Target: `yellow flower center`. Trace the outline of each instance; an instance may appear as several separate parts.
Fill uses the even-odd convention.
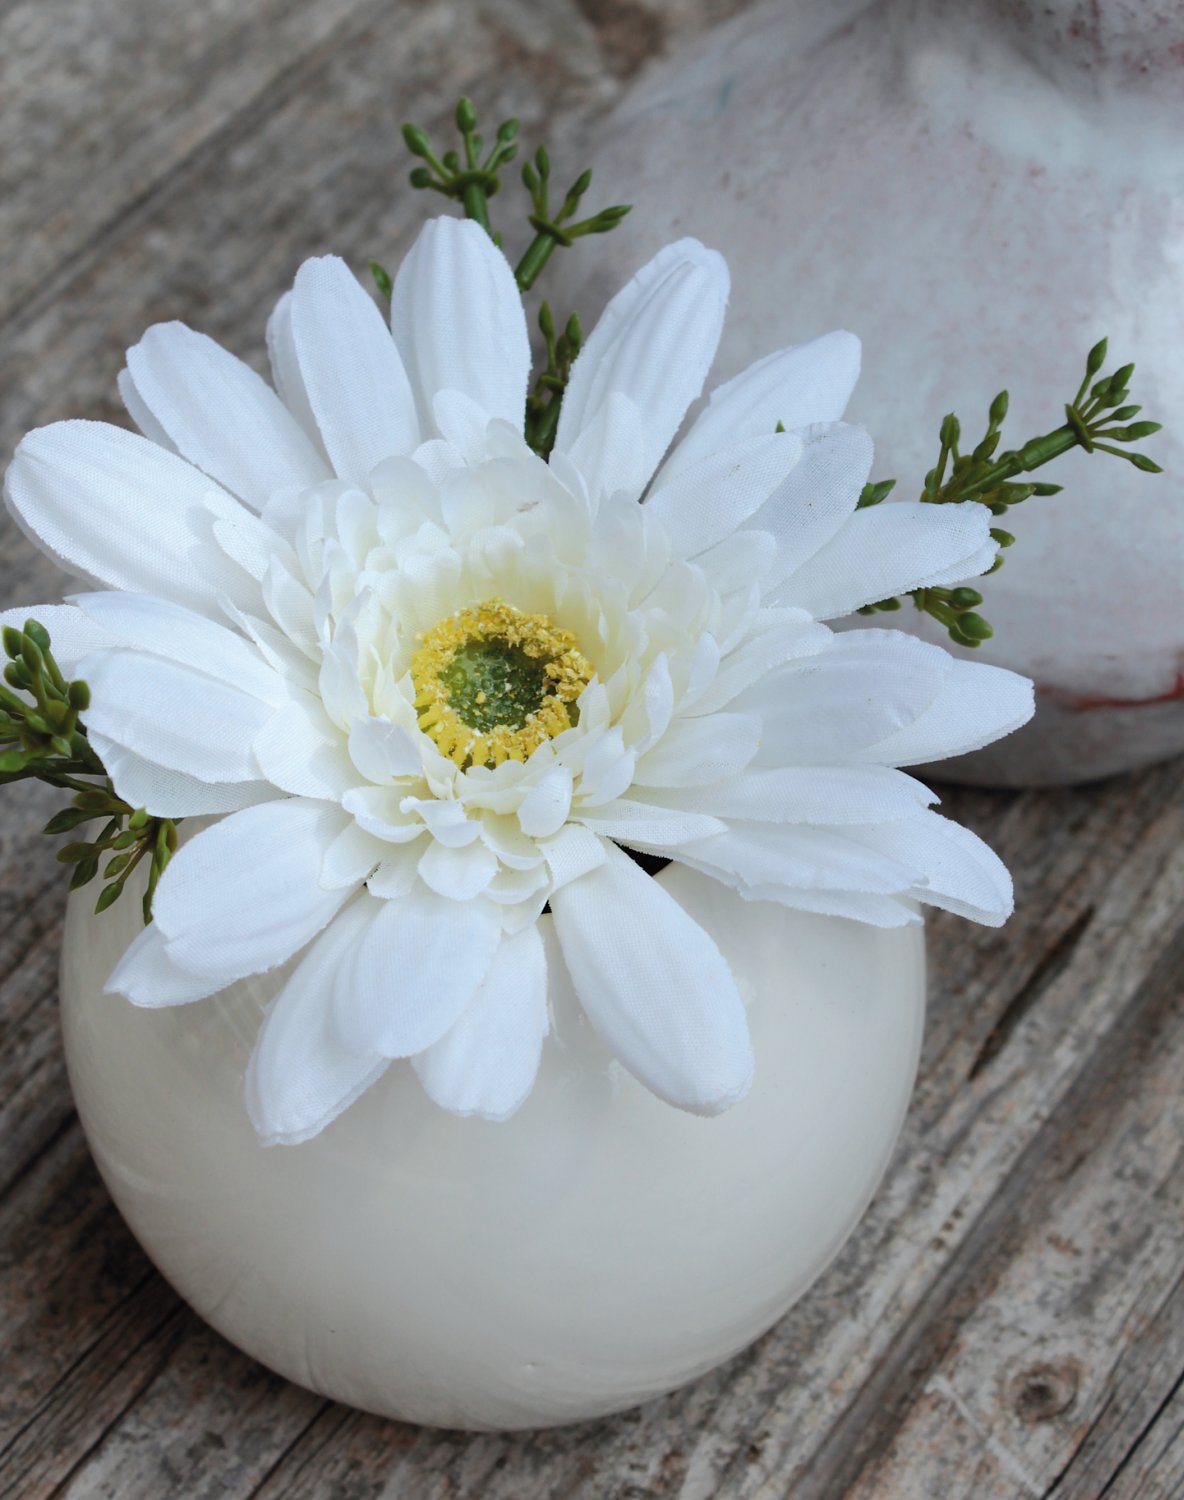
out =
[[[573,726],[579,717],[576,701],[593,676],[591,666],[578,649],[574,636],[541,614],[527,614],[495,598],[448,616],[423,635],[410,664],[420,727],[433,738],[441,752],[463,768],[472,765],[498,765],[509,759],[524,761],[543,743]]]

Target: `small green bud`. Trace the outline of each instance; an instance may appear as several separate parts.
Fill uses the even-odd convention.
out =
[[[423,158],[429,156],[431,151],[429,138],[423,129],[407,122],[402,128],[402,136],[407,149],[412,155]]]
[[[149,816],[145,808],[139,808],[132,813],[128,820],[128,828],[134,830],[140,830],[146,827],[149,820]]]
[[[1031,484],[1031,491],[1034,496],[1041,496],[1045,497],[1054,495],[1061,492],[1065,488],[1061,485],[1045,482],[1039,482]]]
[[[79,862],[69,883],[69,890],[76,890],[88,884],[98,874],[98,856],[92,856],[91,858]]]
[[[991,528],[989,533],[992,539],[1002,548],[1007,548],[1013,545],[1015,541],[1015,536],[1009,532],[998,528]]]
[[[578,315],[574,312],[570,315],[565,327],[565,336],[573,350],[578,350],[582,344],[582,329]]]
[[[12,659],[16,659],[21,656],[23,645],[23,634],[13,626],[4,626],[3,631],[3,643],[6,654]]]
[[[546,340],[550,341],[554,335],[554,323],[552,311],[548,303],[543,301],[539,311],[538,318],[539,327]]]
[[[24,631],[25,635],[32,640],[42,653],[48,652],[50,648],[50,635],[43,625],[34,619],[30,619],[25,622]]]
[[[1145,455],[1138,453],[1123,454],[1136,468],[1143,472],[1150,473],[1163,473],[1163,468]]]
[[[1104,435],[1108,439],[1118,441],[1137,441],[1153,435],[1162,429],[1162,424],[1151,421],[1135,422],[1123,428],[1107,430]]]
[[[42,669],[44,665],[42,655],[35,641],[26,633],[23,639],[21,657],[31,677],[35,677]]]
[[[989,419],[993,426],[1001,425],[1007,416],[1009,404],[1009,393],[1005,390],[999,393],[992,402],[989,411]]]
[[[535,154],[535,161],[540,175],[543,179],[549,177],[550,171],[550,162],[549,155],[545,147],[540,145]]]
[[[583,170],[569,191],[569,198],[573,197],[578,200],[587,192],[592,180],[593,173],[591,168]]]
[[[1142,408],[1138,405],[1128,405],[1120,408],[1112,412],[1109,420],[1113,421],[1122,422],[1130,421]]]
[[[955,609],[962,610],[975,608],[983,602],[983,596],[975,589],[963,586],[956,588],[950,592],[949,601]]]
[[[17,749],[13,749],[0,753],[0,774],[11,774],[23,770],[29,757],[25,751]]]
[[[462,96],[458,102],[455,113],[455,120],[457,128],[462,134],[467,134],[475,129],[477,118],[475,108],[471,100],[466,96]]]
[[[15,660],[6,665],[4,671],[4,678],[12,686],[21,690],[28,690],[31,686],[31,679],[23,660]]]
[[[68,844],[58,851],[56,858],[59,863],[77,863],[93,858],[97,859],[93,844],[86,842],[77,842]]]
[[[1086,364],[1086,371],[1087,379],[1091,377],[1101,369],[1105,361],[1108,348],[1108,339],[1104,337],[1089,351]]]
[[[967,612],[959,615],[958,623],[962,632],[976,641],[989,639],[993,634],[993,629],[983,617],[973,612]]]
[[[100,914],[109,908],[122,894],[123,886],[121,881],[105,886],[101,892],[95,906],[95,913]],[[108,867],[108,878],[110,875],[110,867]]]
[[[942,420],[940,431],[940,438],[943,445],[951,448],[958,443],[961,434],[960,421],[954,413],[948,413]]]
[[[460,172],[460,159],[458,153],[454,150],[449,150],[444,155],[442,159],[443,165],[448,172],[454,175]]]
[[[432,186],[434,179],[430,170],[426,167],[416,167],[409,173],[409,182],[412,187],[418,189],[426,189]]]
[[[515,139],[519,130],[519,119],[512,118],[500,124],[497,134],[498,141],[509,142]]]
[[[389,300],[393,291],[393,282],[388,272],[376,261],[370,260],[369,267],[372,277],[378,290],[383,297]]]

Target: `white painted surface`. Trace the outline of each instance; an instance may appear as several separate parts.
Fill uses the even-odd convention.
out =
[[[628,1407],[702,1373],[758,1337],[810,1285],[856,1224],[885,1167],[913,1086],[924,1012],[923,930],[890,931],[743,902],[716,884],[674,866],[659,877],[715,935],[736,971],[749,1007],[757,1057],[757,1082],[746,1101],[717,1120],[693,1118],[654,1100],[606,1054],[582,1018],[556,955],[551,994],[554,1023],[534,1095],[505,1125],[452,1118],[428,1102],[408,1065],[401,1064],[316,1140],[298,1147],[261,1148],[248,1125],[242,1098],[243,1069],[274,982],[245,982],[215,999],[168,1011],[139,1011],[100,986],[140,918],[130,898],[96,920],[90,891],[71,898],[62,957],[62,1019],[72,1086],[92,1150],[113,1196],[141,1243],[180,1293],[225,1336],[287,1377],[367,1410],[443,1427],[508,1428],[568,1422]]]
[[[1184,431],[1184,105],[1184,8],[1173,0],[1059,0],[1036,6],[1012,0],[778,0],[743,13],[645,76],[603,125],[580,142],[612,199],[639,205],[620,230],[560,263],[567,282],[554,302],[578,306],[588,322],[606,294],[662,243],[689,232],[724,251],[733,271],[733,295],[715,377],[727,377],[770,350],[843,325],[864,339],[864,372],[850,414],[868,425],[877,443],[876,477],[897,476],[902,496],[915,496],[936,454],[940,416],[956,409],[972,442],[981,432],[990,398],[1005,385],[1013,398],[1005,440],[1015,444],[1060,424],[1092,343],[1107,333],[1116,364],[1136,360],[1134,395],[1167,431],[1141,444],[1168,472],[1150,477],[1109,456],[1072,453],[1055,465],[1063,495],[1029,501],[1003,522],[1020,540],[983,592],[996,636],[978,655],[1035,677],[1041,709],[1030,727],[951,768],[966,779],[1022,784],[1083,780],[1163,758],[1184,749]],[[945,634],[908,608],[891,620],[947,643]]]

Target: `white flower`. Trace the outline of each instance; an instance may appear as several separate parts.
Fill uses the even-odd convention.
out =
[[[30,434],[7,473],[6,501],[28,534],[67,569],[104,589],[40,611],[64,663],[92,685],[88,730],[122,797],[161,816],[223,815],[180,847],[158,887],[154,921],[125,953],[109,984],[142,1006],[182,1004],[301,956],[265,1021],[248,1074],[248,1109],[264,1139],[293,1142],[317,1133],[398,1058],[410,1058],[429,1095],[451,1110],[503,1119],[529,1094],[548,1023],[540,915],[549,902],[562,955],[590,1021],[628,1069],[666,1101],[704,1114],[723,1110],[747,1091],[753,1066],[743,1003],[717,945],[623,848],[686,862],[751,898],[888,925],[912,922],[914,900],[999,924],[1012,906],[1008,874],[979,839],[929,810],[934,796],[896,767],[974,749],[1021,724],[1032,711],[1028,682],[885,629],[833,633],[820,621],[918,585],[952,583],[985,570],[996,555],[983,507],[898,504],[854,512],[873,454],[867,434],[839,420],[858,372],[858,341],[842,332],[772,356],[719,389],[659,469],[715,355],[729,285],[722,258],[689,240],[663,250],[610,304],[574,368],[549,464],[522,437],[530,358],[523,307],[507,262],[475,224],[443,218],[427,225],[394,282],[392,338],[376,306],[337,258],[305,263],[267,329],[276,392],[246,366],[183,324],[156,325],[130,353],[119,387],[143,437],[104,424],[66,421]]]

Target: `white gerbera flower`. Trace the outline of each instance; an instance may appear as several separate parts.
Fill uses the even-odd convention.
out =
[[[772,356],[721,388],[659,470],[715,355],[729,286],[723,259],[690,240],[666,248],[613,300],[574,367],[549,464],[522,437],[530,358],[522,303],[508,264],[476,224],[443,218],[427,225],[393,286],[392,331],[340,259],[308,261],[267,329],[276,391],[210,340],[177,323],[154,326],[130,353],[119,387],[143,437],[101,423],[62,422],[26,437],[7,475],[7,503],[31,537],[66,569],[106,588],[41,611],[63,662],[92,685],[88,731],[122,798],[161,816],[220,815],[177,852],[158,887],[154,921],[128,949],[109,986],[146,1007],[185,1003],[301,956],[263,1024],[246,1085],[252,1121],[265,1140],[299,1142],[320,1130],[399,1058],[410,1058],[428,1093],[447,1109],[504,1119],[530,1092],[548,1022],[540,916],[549,905],[562,955],[590,1021],[628,1069],[664,1100],[704,1114],[724,1110],[748,1090],[753,1066],[743,1003],[717,945],[625,850],[682,861],[753,898],[890,926],[915,920],[911,902],[927,901],[994,925],[1011,910],[1008,873],[979,839],[929,810],[934,796],[896,767],[974,749],[1021,724],[1032,710],[1028,682],[885,629],[833,633],[820,621],[921,584],[950,584],[985,570],[996,555],[983,507],[900,504],[854,513],[873,455],[867,434],[839,420],[858,372],[858,341],[842,332]]]

